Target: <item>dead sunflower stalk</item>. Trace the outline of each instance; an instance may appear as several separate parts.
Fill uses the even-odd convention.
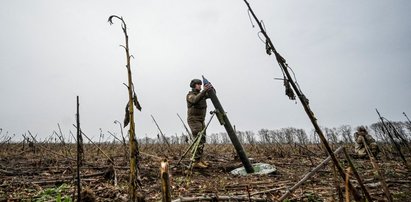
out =
[[[134,106],[141,111],[141,107],[137,99],[136,93],[134,91],[134,87],[132,79],[130,60],[132,56],[130,55],[128,39],[127,28],[126,24],[123,18],[115,15],[111,15],[108,19],[109,24],[113,24],[113,19],[116,18],[122,22],[121,26],[125,37],[125,45],[120,45],[125,49],[126,57],[126,65],[128,76],[128,85],[126,85],[128,89],[129,100],[126,105],[126,111],[124,123],[125,128],[129,123],[129,138],[130,168],[130,174],[129,195],[130,201],[136,201],[140,200],[141,195],[137,192],[141,192],[141,182],[139,176],[139,150],[137,141],[135,135],[134,109]]]

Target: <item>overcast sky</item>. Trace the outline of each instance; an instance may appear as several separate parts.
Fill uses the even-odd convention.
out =
[[[19,136],[29,130],[42,138],[49,137],[59,122],[66,136],[69,130],[75,132],[76,95],[80,96],[81,125],[84,133],[97,138],[100,129],[117,133],[119,129],[113,120],[123,121],[125,105],[128,99],[127,90],[123,84],[127,82],[124,51],[119,45],[125,43],[119,20],[110,26],[106,19],[113,14],[123,16],[128,26],[130,49],[135,58],[131,64],[136,91],[144,110],[135,114],[137,135],[154,137],[158,132],[150,117],[151,113],[167,135],[181,134],[184,130],[176,114],[182,115],[186,119],[186,97],[190,80],[204,75],[214,84],[221,102],[233,124],[240,130],[272,129],[291,126],[310,130],[312,126],[301,105],[290,100],[285,96],[282,82],[274,79],[282,76],[274,57],[265,54],[264,44],[259,40],[257,27],[253,29],[248,16],[246,5],[241,0],[113,1],[94,0],[83,1],[40,0],[32,1],[3,1],[0,10],[1,25],[0,40],[0,127]],[[263,20],[268,33],[277,49],[287,61],[297,75],[297,80],[307,97],[320,125],[331,127],[349,124],[354,126],[376,122],[378,118],[375,107],[389,120],[405,120],[402,111],[411,116],[411,2],[406,0],[386,1],[375,0],[361,1],[308,0],[304,1],[284,0],[279,1],[249,0],[258,17]],[[215,119],[210,126],[208,133],[225,131]],[[209,110],[213,109],[212,103],[208,101]]]

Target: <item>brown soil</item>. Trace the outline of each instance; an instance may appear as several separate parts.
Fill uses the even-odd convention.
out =
[[[278,188],[270,193],[256,194],[253,197],[275,201],[290,187],[296,183],[308,172],[327,157],[319,145],[311,145],[303,147],[294,145],[244,145],[248,155],[253,163],[259,162],[268,163],[276,166],[278,170],[275,174],[265,175],[233,176],[228,171],[241,166],[234,149],[231,145],[206,145],[204,157],[211,165],[209,169],[194,169],[190,177],[184,165],[173,167],[188,145],[171,145],[170,149],[166,145],[156,144],[141,146],[141,175],[142,189],[141,193],[147,201],[156,201],[161,200],[161,196],[159,174],[160,160],[165,157],[169,160],[170,166],[172,198],[176,199],[182,196],[187,197],[210,196],[216,198],[220,196],[249,195],[266,190]],[[76,198],[75,183],[76,166],[75,145],[47,144],[35,144],[36,151],[19,144],[3,144],[0,148],[0,201],[37,200],[45,200],[56,201],[57,193],[49,191],[60,187],[59,191],[62,197]],[[127,201],[127,186],[129,175],[128,161],[124,156],[124,148],[119,144],[100,144],[104,152],[114,159],[115,165],[111,166],[106,157],[92,145],[85,145],[85,163],[81,170],[83,177],[81,181],[82,186],[90,198],[94,197],[98,201]],[[300,187],[289,197],[289,201],[339,201],[339,191],[345,197],[345,186],[343,180],[334,177],[332,162],[329,162],[326,166]],[[378,161],[383,172],[392,195],[395,201],[411,201],[411,174],[399,159],[380,155]],[[386,201],[385,195],[368,159],[354,159],[355,164],[371,195],[377,201]],[[341,154],[337,156],[344,169],[348,168],[348,164]],[[352,177],[352,183],[361,191],[356,180]],[[189,161],[187,156],[182,162],[187,165]],[[114,176],[117,180],[117,186],[114,185]],[[348,145],[348,151],[352,151],[352,147]],[[407,159],[411,161],[408,154]]]

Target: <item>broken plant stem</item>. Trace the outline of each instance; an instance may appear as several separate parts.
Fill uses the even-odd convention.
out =
[[[80,142],[81,133],[80,128],[80,122],[79,105],[79,96],[77,96],[77,112],[76,116],[77,128],[77,201],[81,201],[81,188],[80,173],[81,159],[81,154],[80,147],[81,149]]]
[[[346,202],[350,202],[350,196],[348,184],[351,172],[351,167],[348,167],[347,170],[346,174],[345,187],[345,200]]]
[[[283,73],[286,80],[291,86],[301,103],[305,111],[314,127],[322,142],[326,150],[330,156],[339,173],[343,181],[346,177],[343,169],[339,163],[332,150],[317,122],[317,120],[309,106],[308,100],[297,85],[294,80],[289,71],[290,68],[283,57],[278,53],[273,44],[261,22],[257,17],[247,1],[248,0],[244,0],[250,12],[254,18],[259,27],[261,32],[266,40],[266,51],[270,56],[273,52],[277,61]],[[353,185],[349,183],[350,190],[353,195],[355,200],[358,201],[362,198]],[[292,93],[287,93],[290,99],[294,98],[295,100],[295,95]],[[285,91],[293,91],[288,87]]]
[[[102,149],[87,136],[84,132],[80,130],[80,133],[90,141],[98,150],[102,152],[102,153],[110,162],[111,163],[114,165],[114,163],[113,159],[110,158]],[[74,127],[78,130],[77,126],[76,126],[73,124]]]
[[[138,144],[135,135],[134,109],[134,107],[137,102],[134,90],[134,85],[132,79],[131,67],[130,60],[131,56],[130,56],[128,36],[127,31],[127,26],[125,22],[122,17],[119,17],[115,15],[111,15],[108,20],[109,24],[113,24],[113,18],[116,18],[122,22],[121,26],[125,37],[125,46],[121,46],[125,49],[126,55],[126,65],[128,77],[128,93],[129,97],[128,106],[128,114],[126,114],[126,120],[128,116],[129,124],[129,142],[130,142],[129,146],[130,152],[129,151],[130,157],[130,166],[129,197],[132,202],[136,201],[138,197],[137,194],[138,189],[142,190],[141,189],[141,183],[139,179],[139,153]]]
[[[310,178],[326,164],[332,159],[331,156],[328,156],[325,160],[321,162],[318,166],[313,169],[308,173],[297,183],[286,191],[286,193],[279,198],[278,201],[282,201],[286,199],[289,195],[306,181]],[[337,154],[342,151],[343,147],[340,147],[336,149],[336,151],[332,154]],[[267,191],[269,191],[268,189]]]
[[[171,202],[171,191],[170,187],[169,170],[169,165],[167,160],[165,159],[161,161],[160,169],[161,185],[162,198],[162,202]]]
[[[408,120],[408,124],[410,124],[411,126],[411,121],[410,120],[404,111],[403,114],[406,118]]]
[[[193,141],[194,137],[193,139],[193,136],[183,120],[182,120],[181,116],[177,113],[177,115],[182,123],[185,129],[188,134],[190,140]]]
[[[379,166],[375,159],[374,155],[373,155],[368,146],[368,145],[365,140],[364,137],[360,137],[361,139],[359,140],[363,143],[370,160],[375,172],[378,177],[388,201],[391,202],[393,201],[393,199],[386,183],[385,178],[382,172],[381,171]]]
[[[376,110],[376,111],[380,119],[383,126],[383,128],[386,132],[392,142],[393,143],[401,158],[404,163],[404,164],[410,171],[410,168],[401,150],[401,148],[399,144],[394,140],[394,138],[390,132],[384,121],[383,117],[382,117],[377,109]]]
[[[357,180],[365,196],[368,201],[373,201],[369,193],[364,184],[362,179],[358,173],[352,161],[345,148],[345,146],[343,150],[346,160],[347,160],[352,172]],[[347,181],[346,183],[348,183]]]
[[[161,129],[153,116],[152,114],[151,117],[153,120],[155,124],[161,135],[163,140],[167,145],[169,149],[170,153],[171,151],[171,147],[167,139]]]

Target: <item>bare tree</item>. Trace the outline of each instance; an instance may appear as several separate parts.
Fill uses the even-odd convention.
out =
[[[407,140],[405,141],[410,141],[410,137],[408,137],[407,132],[407,126],[408,124],[404,122],[387,121],[390,129],[391,130],[393,134],[397,134],[398,137],[396,138],[401,138]]]
[[[208,140],[206,140],[212,144],[219,144],[219,134],[217,133],[213,133],[209,135],[207,135]]]
[[[316,144],[320,143],[320,141],[319,137],[316,132],[315,129],[312,129],[311,132],[312,136],[311,134],[312,140],[312,142]]]
[[[270,140],[269,133],[268,129],[262,129],[258,131],[258,134],[260,138],[261,143],[265,144],[266,143],[270,143]]]
[[[374,132],[375,136],[375,137],[378,141],[382,141],[382,142],[386,143],[390,142],[388,140],[388,138],[384,131],[385,131],[383,127],[383,124],[380,122],[375,123],[371,124],[369,128]]]
[[[348,125],[341,125],[338,129],[337,131],[339,135],[340,133],[341,135],[342,136],[345,143],[349,143],[352,144],[354,143],[352,137],[351,133],[352,131],[352,127]]]
[[[241,131],[236,131],[236,136],[237,134],[238,139],[242,145],[243,143],[244,145],[245,133]]]
[[[227,133],[223,132],[220,132],[221,139],[221,143],[223,144],[227,144],[231,141],[230,140]]]
[[[286,139],[284,135],[281,131],[282,130],[270,130],[269,133],[272,140],[272,142],[278,143],[281,144],[285,144],[287,143]]]
[[[294,142],[294,136],[296,132],[296,128],[290,127],[286,128],[282,128],[280,131],[280,133],[284,138],[285,136],[285,142],[288,144],[293,144]]]
[[[252,131],[245,131],[246,138],[248,143],[251,144],[255,144],[255,133]]]
[[[299,143],[305,145],[309,143],[309,140],[307,135],[304,129],[298,129],[295,131],[295,135],[297,138]]]
[[[178,138],[177,134],[176,132],[175,136],[171,136],[171,143],[174,144],[179,144],[179,136]]]
[[[336,129],[334,128],[331,129],[331,128],[324,127],[323,130],[326,135],[327,138],[329,142],[334,143],[332,144],[336,144],[338,143],[338,139],[336,131]]]

